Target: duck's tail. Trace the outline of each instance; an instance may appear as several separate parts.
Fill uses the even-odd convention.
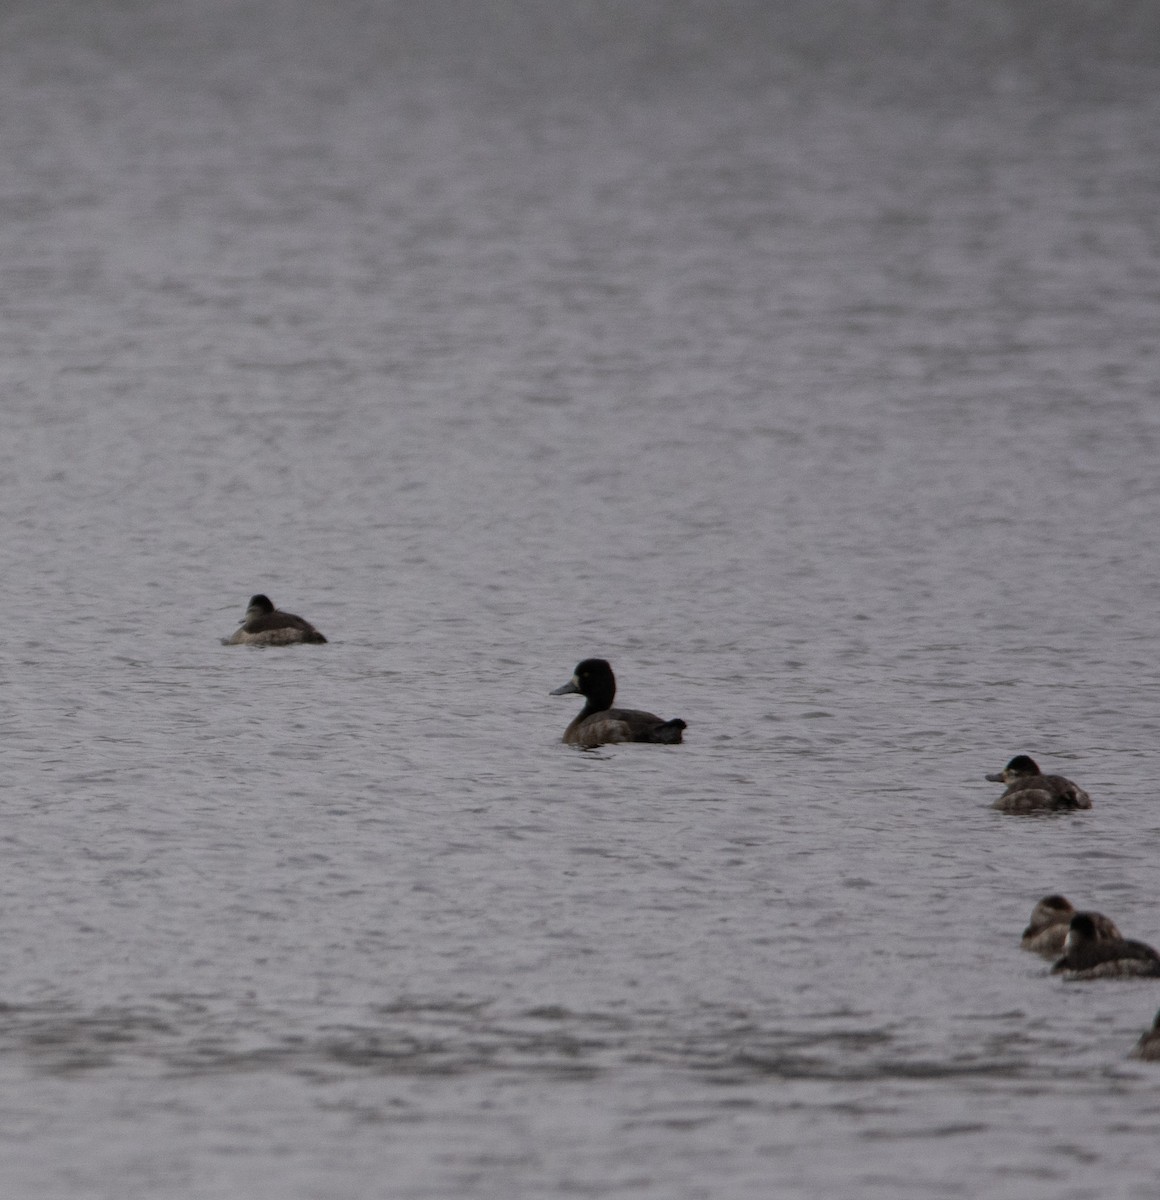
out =
[[[656,743],[669,744],[676,744],[681,743],[683,730],[687,727],[683,719],[675,718],[662,723],[653,730],[651,740]]]

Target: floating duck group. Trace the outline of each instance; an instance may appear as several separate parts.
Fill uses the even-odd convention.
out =
[[[1097,911],[1078,911],[1064,896],[1051,893],[1037,902],[1021,941],[1022,948],[1053,960],[1051,974],[1071,980],[1160,977],[1160,953],[1141,941],[1124,938],[1113,921]],[[664,719],[648,711],[613,707],[617,682],[608,661],[591,657],[579,662],[569,680],[549,695],[582,695],[586,702],[564,731],[562,742],[583,749],[633,742],[673,745],[681,743],[687,722],[679,718]],[[1044,774],[1031,756],[1022,753],[1012,758],[1001,771],[984,777],[1006,788],[991,807],[1010,814],[1033,814],[1087,810],[1093,806],[1089,794],[1065,776]],[[305,618],[277,609],[265,594],[254,594],[238,629],[223,642],[228,645],[273,646],[327,643],[327,638]],[[1160,1061],[1160,1011],[1149,1030],[1142,1035],[1133,1052],[1137,1058]]]
[[[1050,973],[1071,980],[1160,978],[1160,954],[1147,943],[1124,937],[1112,919],[1096,911],[1077,911],[1067,898],[1058,894],[1044,896],[1036,905],[1021,939],[1022,948],[1054,961]],[[1160,1060],[1160,1017],[1158,1013],[1150,1030],[1142,1035],[1133,1051],[1134,1056],[1148,1060]]]

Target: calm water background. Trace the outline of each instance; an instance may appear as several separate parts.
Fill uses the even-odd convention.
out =
[[[361,3],[9,2],[0,15],[0,497],[3,507],[0,1190],[9,1197],[282,1200],[382,1197],[1153,1197],[1160,1172],[1160,1073],[1125,1056],[1160,1004],[1156,983],[1063,986],[1016,944],[1035,899],[1050,889],[1107,912],[1131,935],[1160,943],[1160,692],[1155,663],[1160,497],[1160,11],[1152,2],[807,3]],[[592,653],[614,661],[624,702],[688,720],[687,744],[574,753],[557,742],[577,703],[546,695]],[[1078,779],[1096,799],[1091,814],[1035,821],[995,815],[983,776],[1020,750]],[[332,644],[266,652],[221,646],[254,590],[319,624]]]

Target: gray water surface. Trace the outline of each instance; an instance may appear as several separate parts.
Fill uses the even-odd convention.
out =
[[[482,1197],[1152,1198],[1160,1165],[1157,1068],[1126,1057],[1160,1004],[1156,982],[1064,985],[1017,945],[1033,903],[1050,890],[1110,914],[1129,936],[1160,942],[1155,530],[1160,512],[1160,22],[1153,5],[985,2],[948,17],[941,6],[653,3],[72,3],[9,4],[0,18],[0,488],[6,633],[0,673],[0,885],[5,969],[0,994],[0,1192],[17,1198],[227,1200]],[[686,745],[574,752],[558,742],[577,700],[547,696],[590,654],[613,661],[623,703],[687,720]],[[984,775],[1023,750],[1092,792],[1092,812],[1037,820],[996,815]],[[317,624],[331,644],[270,650],[222,646],[255,590]]]

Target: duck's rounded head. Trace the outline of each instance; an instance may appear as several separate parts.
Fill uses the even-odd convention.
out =
[[[1036,905],[1032,914],[1029,930],[1064,921],[1069,921],[1076,911],[1074,907],[1067,898],[1059,894],[1052,894],[1042,898]]]
[[[275,607],[270,599],[264,594],[256,594],[251,597],[247,610],[247,616],[253,615],[255,616],[272,614],[275,610]]]
[[[571,678],[567,683],[552,691],[550,695],[580,694],[591,700],[597,697],[607,696],[607,704],[603,707],[609,707],[617,685],[610,665],[605,659],[585,659],[577,665]]]
[[[1097,934],[1096,925],[1091,914],[1084,912],[1074,914],[1069,924],[1069,929],[1065,945],[1065,954],[1070,953],[1080,946],[1097,940]]]
[[[984,776],[989,782],[1008,783],[1018,777],[1033,777],[1041,774],[1040,768],[1030,756],[1024,754],[1013,757],[1001,772]]]

